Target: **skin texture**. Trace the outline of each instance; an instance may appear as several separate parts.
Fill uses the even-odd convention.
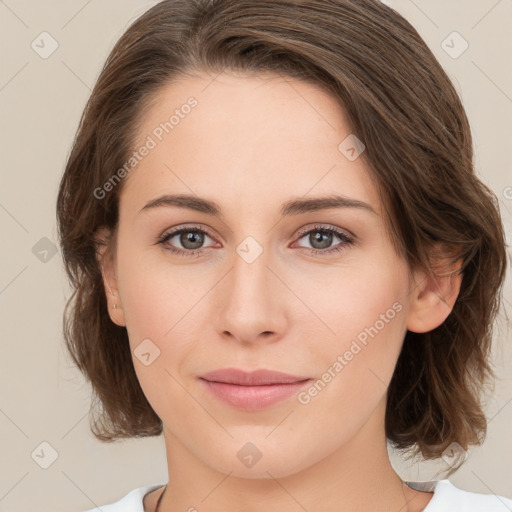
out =
[[[423,510],[432,495],[405,487],[389,462],[384,427],[386,393],[407,329],[417,332],[433,330],[449,315],[460,289],[460,277],[429,279],[420,271],[410,272],[406,262],[398,256],[386,234],[377,190],[361,158],[350,162],[337,147],[351,132],[341,108],[333,98],[314,85],[274,75],[240,75],[225,72],[217,77],[203,73],[164,87],[142,118],[136,147],[192,95],[199,103],[144,157],[126,178],[120,199],[120,220],[115,257],[101,259],[111,321],[127,328],[134,366],[144,393],[163,423],[170,481],[159,510],[171,512],[188,510],[253,512],[296,511],[410,511]],[[349,349],[354,339],[398,302],[400,309],[307,405],[299,402],[296,396],[255,412],[241,411],[216,400],[198,378],[202,374],[223,367],[265,368],[318,379]],[[325,196],[335,193],[371,204],[376,213],[356,208],[327,209],[282,218],[280,207],[287,200]],[[147,202],[164,194],[191,194],[216,201],[222,209],[223,218],[183,208],[163,206],[139,212]],[[207,228],[199,256],[174,255],[164,247],[193,250],[195,243],[177,235],[161,246],[157,238],[175,228],[199,224]],[[355,243],[348,245],[335,235],[321,243],[313,234],[298,234],[301,228],[313,229],[319,224],[355,235]],[[161,354],[147,367],[132,352],[148,337]],[[250,235],[264,251],[250,264],[237,253],[237,248]],[[248,441],[257,447],[262,459],[249,468],[236,455]],[[162,488],[146,496],[145,511],[153,511]],[[344,246],[341,252],[325,253],[334,246]],[[323,250],[324,254],[310,254],[310,248]]]

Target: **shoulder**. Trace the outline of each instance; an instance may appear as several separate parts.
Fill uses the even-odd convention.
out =
[[[143,499],[146,494],[166,484],[153,484],[136,488],[129,492],[119,500],[115,502],[89,509],[83,512],[144,512]]]
[[[456,487],[448,480],[438,480],[440,481],[418,482],[406,482],[408,486],[414,489],[427,492],[433,491],[434,495],[423,512],[512,512],[512,499],[496,494],[482,494],[463,490]]]

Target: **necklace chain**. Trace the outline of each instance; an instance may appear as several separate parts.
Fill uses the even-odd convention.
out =
[[[167,483],[164,489],[164,490],[158,499],[157,502],[155,510],[155,512],[159,512],[159,509],[160,503],[167,488]]]

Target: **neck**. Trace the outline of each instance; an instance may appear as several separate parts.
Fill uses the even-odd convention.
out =
[[[328,454],[302,471],[294,472],[292,463],[286,476],[276,475],[269,457],[265,467],[264,457],[259,461],[261,477],[235,477],[233,469],[227,468],[224,472],[211,467],[180,443],[169,430],[164,428],[169,470],[169,483],[159,507],[159,512],[193,511],[206,509],[210,512],[282,512],[282,510],[301,509],[311,512],[330,510],[342,510],[346,512],[382,510],[400,510],[404,512],[424,509],[417,506],[421,500],[425,504],[426,493],[418,493],[405,486],[392,467],[388,455],[385,436],[377,434],[385,431],[383,427],[385,404],[380,404],[371,419],[350,442],[344,443],[333,453]],[[415,500],[416,506],[410,504]]]

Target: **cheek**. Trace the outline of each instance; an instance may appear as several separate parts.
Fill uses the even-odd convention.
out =
[[[152,247],[137,252],[126,247],[123,253],[119,252],[118,269],[119,285],[126,321],[133,343],[139,338],[148,338],[162,341],[167,337],[172,336],[172,331],[182,318],[189,315],[194,315],[194,306],[198,304],[204,292],[204,277],[193,271],[190,265],[172,265],[159,250]]]
[[[358,265],[330,269],[322,275],[312,275],[310,271],[303,279],[298,295],[305,297],[312,311],[323,323],[327,327],[325,340],[331,340],[337,345],[345,339],[355,337],[377,323],[378,332],[390,332],[392,323],[395,329],[404,322],[403,315],[396,314],[405,309],[405,304],[408,282],[407,268],[399,262],[386,261],[383,257],[382,264],[366,264],[362,262]],[[318,329],[321,323],[313,322]]]
[[[349,396],[342,392],[344,388],[353,397],[357,396],[361,399],[383,392],[393,373],[406,330],[405,325],[406,320],[408,279],[407,267],[399,261],[384,258],[378,265],[361,265],[358,271],[354,268],[340,268],[330,274],[323,287],[310,288],[308,299],[316,316],[321,320],[304,327],[312,339],[322,339],[322,344],[315,343],[309,346],[309,355],[312,361],[317,361],[317,367],[340,377],[331,379],[333,384],[328,386],[337,390],[350,401]],[[356,382],[357,391],[350,391]],[[329,375],[325,375],[325,380],[329,380]]]
[[[183,365],[190,360],[193,349],[192,339],[197,338],[197,333],[193,332],[196,322],[194,316],[199,310],[193,306],[197,304],[205,291],[191,285],[190,274],[184,273],[176,265],[173,269],[164,257],[157,261],[144,251],[137,252],[126,247],[123,252],[119,251],[118,268],[119,289],[121,296],[135,372],[145,395],[156,413],[162,418],[166,418],[166,411],[179,409],[186,413],[193,405],[180,384]]]

